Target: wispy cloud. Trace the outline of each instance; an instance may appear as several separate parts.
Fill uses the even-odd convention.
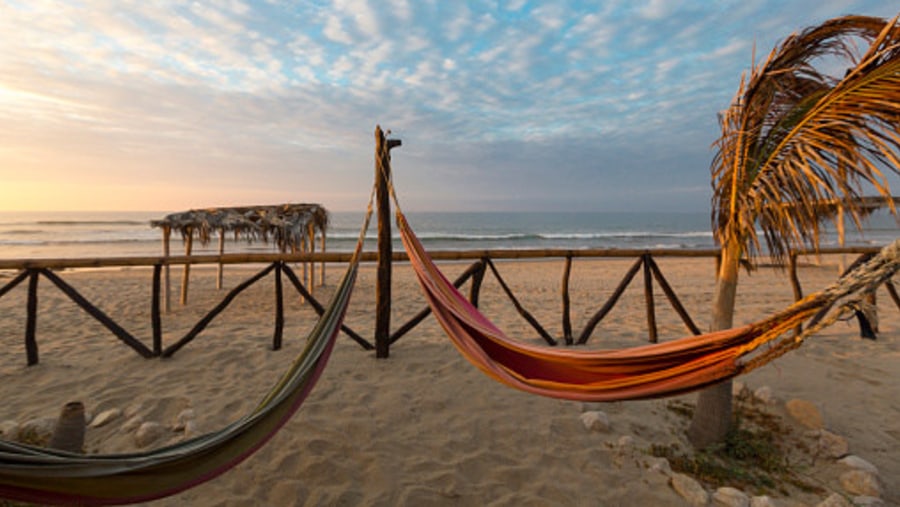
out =
[[[683,188],[708,189],[709,146],[716,136],[715,115],[730,100],[755,42],[762,52],[795,29],[850,11],[885,16],[897,14],[882,2],[728,2],[721,4],[650,1],[646,2],[514,1],[495,5],[401,0],[335,0],[329,4],[238,0],[193,3],[126,1],[113,7],[98,0],[70,3],[12,0],[0,6],[0,181],[62,182],[74,177],[99,185],[146,189],[134,206],[147,208],[175,194],[172,186],[217,189],[195,195],[230,199],[334,197],[333,208],[353,208],[366,194],[371,171],[372,129],[380,122],[405,140],[395,164],[416,164],[407,202],[418,207],[476,199],[513,207],[517,196],[542,197],[534,202],[604,207],[626,193],[623,186],[679,183]],[[702,209],[709,200],[700,194],[696,205]],[[604,201],[594,198],[615,186]],[[491,183],[469,188],[473,179]],[[95,198],[72,206],[97,205]],[[664,199],[655,199],[648,206],[664,206]],[[671,206],[688,206],[686,196]]]

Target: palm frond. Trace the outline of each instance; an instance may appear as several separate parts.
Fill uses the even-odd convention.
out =
[[[782,261],[792,246],[818,246],[823,217],[819,212],[823,203],[842,202],[847,214],[858,227],[866,209],[857,203],[864,193],[872,192],[885,197],[891,196],[885,173],[900,171],[900,25],[894,20],[848,15],[791,36],[769,54],[768,58],[744,79],[731,106],[720,117],[722,134],[715,144],[717,151],[711,166],[713,185],[713,218],[716,239],[721,245],[728,241],[740,243],[751,254],[761,251],[760,229],[772,256]],[[819,68],[835,68],[835,62],[847,65],[844,76],[832,76]],[[868,43],[866,53],[859,55],[856,49],[860,41]]]

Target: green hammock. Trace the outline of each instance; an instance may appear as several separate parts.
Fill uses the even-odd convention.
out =
[[[177,493],[214,478],[235,466],[265,444],[296,412],[315,384],[327,362],[342,324],[357,274],[364,236],[371,214],[371,202],[360,237],[347,271],[327,307],[308,337],[306,346],[288,370],[253,411],[218,431],[166,447],[139,453],[107,455],[85,455],[9,442],[0,441],[0,498],[53,504],[78,505],[113,505],[148,501]]]

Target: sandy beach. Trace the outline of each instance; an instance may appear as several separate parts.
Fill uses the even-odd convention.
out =
[[[649,452],[650,446],[683,442],[687,420],[672,410],[672,402],[693,404],[695,394],[673,399],[590,404],[544,398],[512,390],[485,377],[459,355],[431,317],[392,346],[390,359],[378,360],[343,334],[320,381],[297,415],[263,449],[221,477],[178,495],[149,503],[154,506],[421,505],[574,505],[579,506],[692,505],[672,487],[672,476]],[[271,276],[242,295],[195,340],[170,359],[142,359],[45,281],[41,279],[38,323],[39,365],[25,367],[25,283],[0,299],[0,391],[4,400],[0,422],[55,417],[67,401],[81,400],[91,415],[118,408],[123,414],[99,428],[88,428],[86,447],[88,453],[118,453],[138,449],[126,423],[135,416],[172,428],[186,409],[192,409],[191,434],[214,431],[252,409],[300,349],[316,315],[286,284],[286,323],[283,350],[271,351],[274,309]],[[900,313],[884,289],[879,290],[880,335],[877,341],[859,339],[855,321],[838,323],[782,359],[737,380],[750,391],[771,391],[772,401],[758,403],[804,439],[810,432],[786,414],[783,403],[796,398],[812,403],[823,416],[825,430],[846,438],[850,453],[877,467],[883,505],[900,505]],[[63,278],[136,336],[150,344],[150,269],[98,271],[74,270],[62,273]],[[560,296],[562,260],[498,262],[499,270],[521,301],[552,334],[561,335]],[[573,326],[577,332],[614,289],[634,260],[575,260],[570,284]],[[707,329],[712,296],[714,259],[660,259],[656,261],[700,329]],[[589,348],[617,348],[645,344],[648,330],[640,276],[590,338]],[[750,323],[786,306],[794,299],[786,272],[765,268],[741,277],[735,324]],[[790,466],[821,489],[813,493],[787,487],[787,493],[748,491],[748,495],[768,495],[777,506],[816,506],[836,492],[851,499],[838,478],[849,468],[822,454],[799,458]],[[212,269],[194,268],[189,304],[163,316],[164,342],[171,345],[222,298]],[[538,343],[538,339],[488,273],[483,286],[480,308],[511,336]],[[375,266],[365,265],[361,273],[345,323],[368,339],[373,333]],[[399,263],[394,270],[392,328],[396,328],[425,306],[409,267]],[[803,263],[799,272],[804,291],[811,292],[832,282],[838,274],[837,257]],[[657,287],[656,303],[660,340],[674,339],[688,333]],[[606,412],[611,427],[606,431],[589,431],[580,419],[584,411]],[[316,288],[317,299],[326,300],[344,267],[329,264],[325,286]],[[227,268],[225,287],[231,288],[253,273],[248,268]],[[184,432],[168,430],[152,447],[184,439]],[[465,270],[466,263],[441,264],[450,279]],[[13,274],[0,272],[0,285]]]

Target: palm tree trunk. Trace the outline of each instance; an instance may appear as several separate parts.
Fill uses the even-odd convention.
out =
[[[729,379],[705,389],[699,393],[694,415],[687,433],[688,438],[695,448],[700,449],[723,442],[731,426],[732,418],[732,381]],[[713,317],[710,331],[732,328],[741,253],[741,247],[733,241],[723,246],[713,303]]]

